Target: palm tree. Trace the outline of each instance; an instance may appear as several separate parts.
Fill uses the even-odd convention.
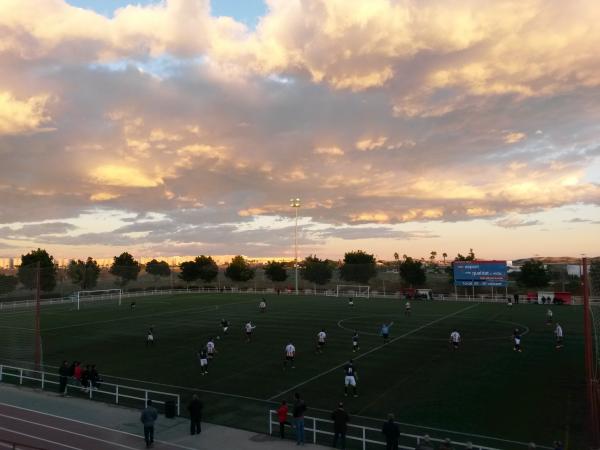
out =
[[[444,263],[445,263],[445,260],[447,257],[448,256],[446,252],[445,252],[442,254]]]
[[[435,257],[437,256],[437,252],[435,251],[431,251],[430,254],[430,259],[432,263],[435,261]]]

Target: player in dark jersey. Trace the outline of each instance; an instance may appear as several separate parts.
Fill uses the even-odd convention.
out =
[[[518,329],[515,329],[513,333],[513,341],[514,343],[513,350],[518,352],[522,352],[521,341],[521,334]]]
[[[348,305],[349,307],[353,307],[354,306],[354,302],[352,297],[349,297],[348,300]]]
[[[221,320],[221,325],[223,332],[224,335],[226,335],[228,334],[229,322],[228,320],[224,319]]]
[[[198,358],[200,365],[201,375],[205,375],[208,374],[208,356],[206,348],[205,347],[200,349],[197,353]]]
[[[358,398],[357,387],[357,374],[356,369],[353,364],[353,360],[350,360],[344,368],[345,377],[344,384],[344,395],[348,397],[348,387],[350,384],[353,388],[353,396]]]
[[[352,338],[352,346],[353,352],[360,350],[359,343],[359,335],[357,330],[354,330],[354,332]]]

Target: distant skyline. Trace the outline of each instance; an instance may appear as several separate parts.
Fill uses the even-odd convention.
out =
[[[15,257],[41,246],[60,259],[93,257],[103,259],[128,251],[138,257],[243,254],[255,258],[293,258],[294,213],[287,200],[299,196],[299,254],[340,259],[346,251],[361,249],[390,260],[395,252],[426,259],[432,250],[454,256],[472,249],[484,259],[514,259],[535,256],[600,256],[600,42],[600,4],[591,0],[564,3],[535,0],[402,0],[161,0],[3,0],[0,4],[0,228],[0,257]]]

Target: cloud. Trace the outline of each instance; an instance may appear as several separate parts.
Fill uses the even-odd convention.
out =
[[[539,220],[527,220],[521,219],[517,217],[507,217],[496,221],[495,224],[496,225],[503,228],[516,228],[532,226],[537,225],[543,225]]]
[[[78,228],[75,225],[63,222],[44,222],[46,223],[27,224],[15,229],[8,227],[4,227],[0,228],[0,238],[23,239],[34,237],[52,236],[57,235],[63,235]]]
[[[163,183],[162,178],[153,176],[143,173],[139,168],[108,164],[93,169],[90,173],[91,178],[98,184],[110,186],[133,187],[154,187]],[[103,199],[107,199],[105,195]]]
[[[503,139],[505,143],[510,144],[517,143],[521,141],[526,137],[525,133],[519,132],[509,132],[504,135]]]
[[[318,147],[313,150],[314,153],[319,155],[336,156],[340,156],[344,155],[344,151],[340,148],[335,146],[331,147]]]
[[[600,40],[598,8],[589,0],[566,6],[531,1],[505,2],[464,0],[415,2],[316,0],[297,2],[270,0],[268,12],[252,30],[230,18],[212,18],[208,1],[171,0],[144,6],[129,5],[108,18],[59,0],[0,1],[0,93],[0,143],[0,223],[15,230],[25,223],[70,221],[85,213],[118,210],[138,224],[150,212],[170,220],[103,234],[88,226],[57,236],[39,235],[56,246],[122,245],[178,251],[200,247],[226,251],[229,244],[271,254],[290,251],[289,236],[270,230],[236,233],[257,218],[284,221],[295,214],[286,200],[301,197],[300,217],[310,218],[311,235],[306,235],[307,245],[323,246],[335,238],[334,232],[317,234],[318,229],[340,228],[340,235],[413,239],[395,224],[420,222],[439,226],[478,219],[501,226],[520,226],[532,222],[519,217],[536,212],[550,212],[569,204],[600,205],[598,126],[599,67],[596,55]],[[563,217],[543,225],[558,228]]]
[[[368,151],[377,149],[383,147],[387,141],[387,137],[383,136],[379,136],[381,137],[370,139],[372,138],[363,139],[357,142],[356,143],[356,148],[362,151]]]
[[[51,119],[45,114],[45,109],[48,99],[47,95],[34,96],[24,100],[18,100],[9,92],[4,92],[0,91],[0,135],[13,135],[43,131],[48,130],[42,126]]]

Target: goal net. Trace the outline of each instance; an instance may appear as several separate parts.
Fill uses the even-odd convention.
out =
[[[370,294],[370,287],[363,285],[337,285],[335,293],[333,295],[337,297],[343,296],[356,297],[369,298]]]
[[[106,290],[79,291],[75,293],[74,298],[76,305],[76,309],[79,311],[84,304],[99,304],[116,303],[121,307],[122,299],[122,289],[108,289]]]

